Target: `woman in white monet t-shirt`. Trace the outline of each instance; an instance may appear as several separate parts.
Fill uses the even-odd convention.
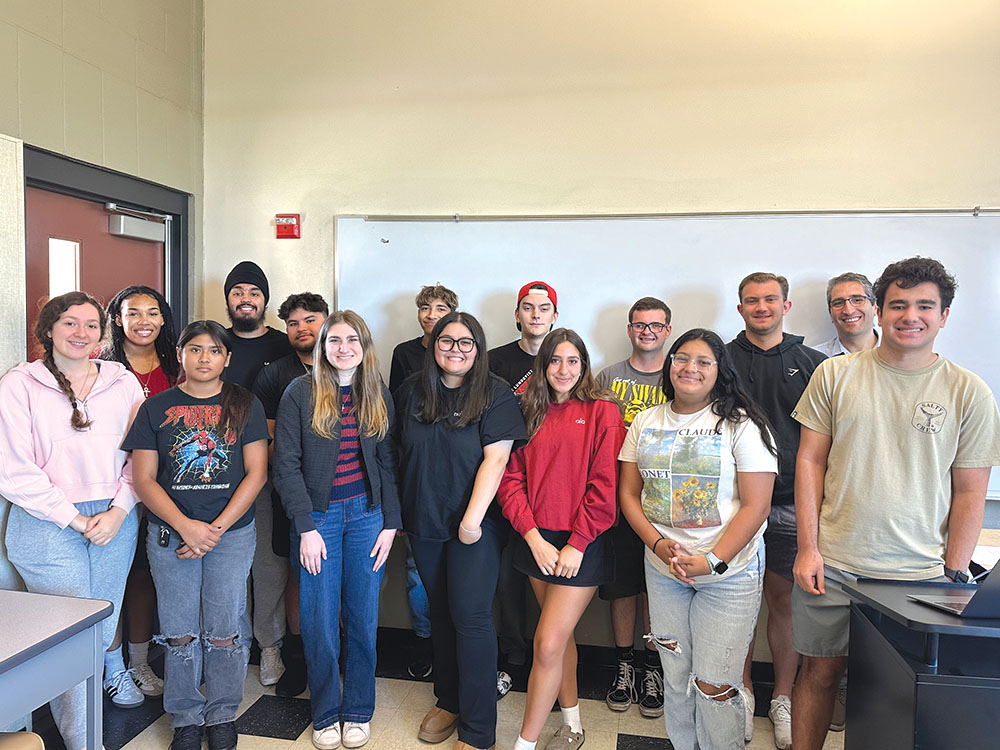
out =
[[[619,498],[624,515],[647,547],[645,566],[653,640],[659,651],[664,670],[664,714],[667,733],[677,750],[744,748],[744,694],[741,687],[744,658],[754,630],[760,604],[764,562],[763,536],[777,467],[776,451],[766,417],[741,386],[721,338],[709,329],[692,329],[675,340],[664,366],[664,392],[669,402],[640,412],[632,423],[620,454]]]

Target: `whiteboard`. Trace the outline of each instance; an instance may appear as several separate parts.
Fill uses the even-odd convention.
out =
[[[513,320],[517,289],[536,278],[547,282],[558,292],[559,325],[575,329],[587,344],[595,370],[628,356],[631,350],[625,334],[628,308],[642,295],[663,299],[673,311],[673,337],[693,327],[713,328],[727,341],[744,328],[736,309],[738,281],[753,271],[770,271],[789,278],[792,307],[785,320],[785,331],[805,336],[805,344],[817,344],[836,335],[825,305],[826,281],[844,271],[864,272],[873,282],[888,263],[915,255],[935,257],[956,276],[959,286],[947,324],[936,339],[936,351],[982,376],[996,394],[1000,389],[1000,214],[849,213],[845,214],[770,214],[609,218],[454,220],[337,218],[335,224],[336,305],[362,314],[372,331],[381,368],[386,379],[393,346],[420,334],[413,297],[422,285],[441,282],[459,295],[460,309],[471,312],[482,322],[491,348],[519,338]],[[1000,470],[991,478],[991,495],[1000,495]]]

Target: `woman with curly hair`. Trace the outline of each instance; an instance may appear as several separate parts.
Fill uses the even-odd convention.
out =
[[[667,732],[677,750],[708,748],[740,750],[744,747],[744,696],[740,690],[744,658],[754,631],[761,598],[764,557],[763,536],[777,467],[777,453],[766,416],[743,389],[721,338],[709,329],[693,329],[680,336],[671,348],[664,366],[664,393],[669,402],[640,412],[632,423],[620,454],[619,497],[623,514],[647,547],[645,567],[652,631],[648,636],[659,650],[664,673],[664,715]]]

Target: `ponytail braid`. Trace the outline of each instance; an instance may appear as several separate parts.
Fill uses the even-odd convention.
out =
[[[75,430],[81,431],[90,427],[93,423],[79,407],[79,403],[68,379],[58,368],[52,356],[52,345],[50,340],[47,344],[43,344],[45,353],[43,359],[44,365],[54,376],[61,391],[68,399],[72,407],[71,424]]]

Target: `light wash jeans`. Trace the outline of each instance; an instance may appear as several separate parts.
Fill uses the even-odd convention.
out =
[[[312,518],[325,543],[327,556],[321,563],[320,573],[314,576],[302,570],[299,559],[299,534],[292,533],[290,559],[300,580],[300,623],[308,673],[314,729],[323,729],[340,721],[361,723],[370,721],[375,709],[376,634],[378,620],[379,590],[385,567],[372,571],[374,559],[369,556],[384,523],[382,507],[368,509],[366,496],[330,504],[327,513],[313,512]],[[340,679],[341,625],[346,635],[343,692]]]
[[[136,508],[127,515],[115,537],[105,546],[94,545],[69,526],[61,530],[55,523],[35,518],[18,506],[13,506],[9,515],[5,540],[9,559],[31,592],[108,600],[113,604],[114,612],[102,622],[102,645],[106,651],[114,636],[119,615],[127,576],[135,552],[138,522]],[[85,684],[81,683],[50,702],[53,716],[68,750],[79,750],[86,747],[86,699]],[[88,516],[108,510],[111,500],[84,501],[75,505],[79,513]]]
[[[246,603],[247,581],[255,548],[255,528],[253,523],[225,532],[216,546],[201,559],[178,559],[176,553],[180,538],[173,532],[167,547],[161,547],[157,542],[161,527],[151,521],[146,542],[150,566],[156,589],[161,635],[154,636],[156,641],[166,645],[163,709],[172,714],[172,726],[213,725],[234,721],[243,695],[249,652],[249,635],[240,626]],[[181,639],[189,636],[194,639],[180,647],[167,644],[167,639]],[[215,646],[210,641],[223,641],[236,638],[231,646]],[[206,695],[198,689],[204,677]]]
[[[764,563],[764,547],[761,541],[756,555],[744,569],[722,580],[692,585],[682,583],[662,574],[646,559],[645,568],[653,642],[659,650],[664,676],[664,718],[667,733],[676,750],[743,750],[745,713],[742,695],[738,693],[721,702],[703,693],[696,685],[697,680],[717,686],[728,685],[738,688],[742,683],[743,665],[756,624],[761,598]]]

